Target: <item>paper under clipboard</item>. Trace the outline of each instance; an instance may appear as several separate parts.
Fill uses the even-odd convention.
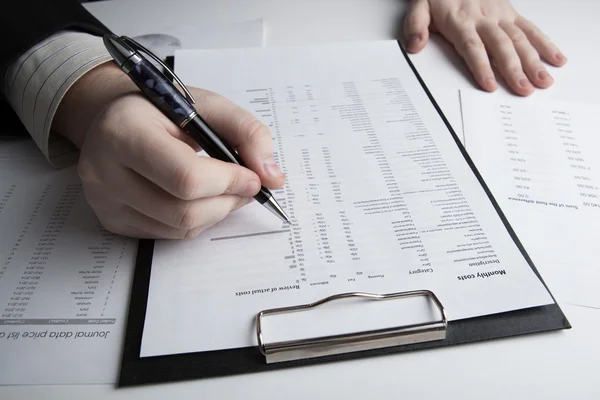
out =
[[[188,77],[175,70],[185,83],[218,91],[249,109],[271,127],[279,161],[289,175],[286,188],[274,194],[297,224],[291,227],[275,226],[259,206],[242,209],[192,242],[140,240],[120,381],[121,386],[273,370],[279,368],[459,344],[570,327],[456,135],[402,48],[394,41],[284,49],[243,50],[203,53],[202,63],[190,64]],[[342,315],[341,303],[351,303],[356,315]],[[240,88],[238,92],[219,87],[218,82]],[[332,322],[329,329],[317,330],[324,320]],[[401,311],[380,311],[396,303]],[[269,75],[264,72],[264,65],[273,66]],[[287,319],[272,329],[277,318]],[[283,84],[292,76],[295,84]]]

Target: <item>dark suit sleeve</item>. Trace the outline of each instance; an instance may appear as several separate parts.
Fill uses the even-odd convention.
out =
[[[100,35],[110,31],[94,17],[76,0],[5,0],[8,4],[0,5],[0,40],[1,44],[0,59],[0,87],[1,91],[0,100],[0,137],[20,135],[27,136],[27,132],[5,98],[5,77],[7,69],[16,59],[37,43],[60,30],[75,30]]]

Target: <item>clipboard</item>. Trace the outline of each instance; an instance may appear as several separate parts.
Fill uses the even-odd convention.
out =
[[[554,300],[553,304],[472,318],[448,321],[443,305],[433,292],[426,290],[392,293],[340,293],[306,304],[293,304],[286,307],[259,311],[256,316],[255,325],[258,346],[192,353],[140,358],[141,344],[149,289],[154,240],[140,240],[138,248],[119,382],[120,387],[266,371],[284,368],[410,351],[427,349],[528,334],[571,328],[570,324],[552,295],[454,131],[414,66],[400,42],[399,47],[414,74],[455,141],[462,154],[489,198],[504,225],[528,264]],[[278,341],[269,341],[264,326],[265,319],[284,313],[308,312],[324,304],[350,298],[368,301],[399,301],[416,296],[425,297],[438,309],[439,318],[425,323],[396,326],[373,330]]]
[[[343,293],[330,296],[313,303],[265,310],[258,313],[256,319],[256,332],[259,351],[265,358],[266,363],[284,362],[353,352],[440,340],[446,339],[447,320],[445,309],[435,294],[428,290],[417,290],[385,294],[378,294],[359,292]],[[263,336],[262,322],[265,317],[278,314],[309,311],[325,303],[348,298],[358,298],[370,301],[382,301],[399,300],[417,296],[426,297],[437,307],[440,317],[431,321],[415,324],[401,325],[392,327],[325,336],[282,341],[272,343],[266,342]]]

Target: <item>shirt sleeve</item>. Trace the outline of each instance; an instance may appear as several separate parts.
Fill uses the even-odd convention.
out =
[[[71,86],[88,71],[99,65],[112,59],[105,47],[101,38],[87,33],[71,31],[59,31],[33,46],[7,68],[4,85],[6,97],[15,112],[40,149],[52,165],[59,168],[69,166],[76,162],[78,155],[78,150],[70,141],[51,130],[53,117],[63,97]]]

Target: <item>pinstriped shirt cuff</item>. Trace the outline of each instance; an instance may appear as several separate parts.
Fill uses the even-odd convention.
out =
[[[70,141],[58,134],[51,131],[53,117],[63,97],[70,87],[83,75],[96,66],[112,59],[102,42],[102,38],[85,33],[62,31],[51,36],[30,49],[9,67],[5,76],[6,97],[35,142],[52,165],[56,167],[63,167],[71,165],[77,161],[78,150]]]

